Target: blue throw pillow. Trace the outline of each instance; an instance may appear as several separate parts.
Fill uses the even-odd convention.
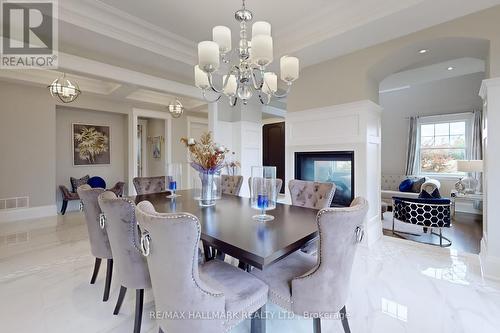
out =
[[[433,198],[437,198],[438,199],[442,198],[440,194],[439,189],[436,188],[431,195],[432,195]]]
[[[104,180],[101,177],[95,176],[88,180],[88,185],[92,187],[93,188],[101,188],[105,189],[106,188],[106,184]]]
[[[413,185],[414,181],[410,179],[405,179],[404,182],[403,180],[399,186],[399,191],[402,192],[411,192]]]

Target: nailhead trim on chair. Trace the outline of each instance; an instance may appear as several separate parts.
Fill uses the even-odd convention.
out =
[[[182,214],[178,214],[160,213],[156,212],[152,214],[143,211],[143,214],[150,217],[163,217],[169,219],[187,218],[195,222],[197,229],[197,239],[200,239],[201,235],[201,227],[199,222],[197,218],[193,217],[192,215]],[[193,269],[191,269],[191,276],[192,280],[201,292],[208,295],[216,297],[224,297],[224,293],[214,293],[204,290],[197,282],[194,276]],[[195,258],[198,251],[198,241],[194,249],[191,263],[194,268]],[[197,261],[195,265],[198,265]]]

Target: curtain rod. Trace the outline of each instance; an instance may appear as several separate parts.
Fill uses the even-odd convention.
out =
[[[455,116],[464,115],[473,114],[475,110],[471,111],[456,113],[449,113],[432,115],[420,116],[409,116],[403,118],[405,119],[411,119],[412,117],[421,118],[433,117],[448,116]]]

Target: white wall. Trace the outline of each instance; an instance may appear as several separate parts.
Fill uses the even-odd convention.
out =
[[[406,152],[408,136],[408,116],[425,116],[464,112],[482,108],[482,101],[478,94],[485,73],[477,73],[464,76],[436,81],[389,93],[380,94],[380,104],[384,110],[382,114],[382,174],[391,175],[403,175],[405,171]],[[453,188],[457,178],[440,178],[442,186],[441,191],[443,195],[448,195]]]
[[[120,181],[127,183],[127,161],[128,157],[127,148],[127,116],[123,114],[79,109],[67,107],[57,107],[56,112],[56,152],[55,156],[56,166],[56,180],[55,185],[66,185],[71,191],[70,177],[80,178],[86,175],[102,177],[106,182],[107,187],[110,188]],[[110,126],[110,151],[111,163],[108,165],[78,166],[73,166],[72,135],[72,123],[94,124],[99,125]],[[62,199],[59,189],[55,187],[58,208],[60,207]],[[68,211],[78,209],[78,202],[73,202],[68,205]]]

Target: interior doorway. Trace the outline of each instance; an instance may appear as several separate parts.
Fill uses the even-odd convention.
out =
[[[138,151],[137,156],[137,163],[138,177],[145,177],[147,173],[147,160],[146,156],[147,152],[147,119],[139,119],[137,127],[137,138],[138,142],[137,147]]]

